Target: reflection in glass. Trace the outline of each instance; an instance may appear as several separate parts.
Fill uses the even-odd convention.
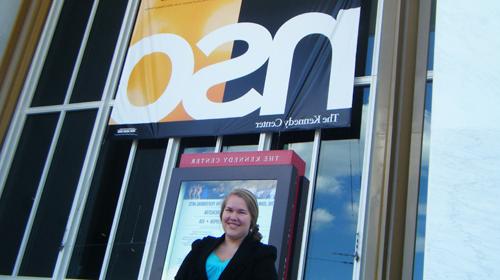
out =
[[[353,107],[353,111],[359,110],[361,113],[356,114],[360,119],[358,124],[343,132],[336,130],[322,133],[322,137],[315,190],[308,244],[306,264],[305,279],[331,279],[334,274],[336,279],[352,279],[353,263],[356,255],[355,251],[357,232],[359,202],[361,187],[361,177],[365,140],[370,87],[356,87],[354,93],[362,103]],[[359,135],[359,139],[352,139],[355,135]],[[355,130],[359,130],[358,134]]]
[[[96,110],[70,112],[66,114],[42,194],[20,269],[20,275],[27,276],[34,276],[51,277],[60,249],[61,244],[77,186],[88,146],[96,115]]]
[[[118,199],[130,150],[131,141],[116,141],[107,139],[102,145],[98,162],[94,172],[92,183],[88,196],[77,239],[75,243],[67,277],[74,278],[98,279],[101,268],[108,241]]]
[[[179,154],[180,155],[184,153],[210,153],[215,151],[215,146],[217,138],[215,137],[198,137],[196,138],[182,138],[180,145]]]
[[[258,147],[258,145],[239,145],[235,146],[223,146],[222,152],[236,152],[253,151],[257,151]]]
[[[305,168],[305,177],[309,179],[309,174],[311,162],[313,146],[313,141],[309,142],[304,142],[290,143],[286,145],[285,145],[284,149],[289,150],[293,150],[304,161],[306,165]]]
[[[113,1],[100,1],[93,21],[93,25],[87,41],[85,53],[84,53],[71,99],[71,103],[100,100],[104,87],[116,43],[126,7],[129,1],[125,0],[115,0]],[[90,1],[79,1],[82,2],[92,2]]]
[[[434,62],[434,51],[435,31],[435,25],[436,5],[436,0],[432,0],[431,3],[431,19],[429,36],[428,49],[428,53],[427,70],[433,70]]]
[[[425,108],[423,132],[421,162],[420,179],[418,203],[417,222],[416,232],[415,251],[413,275],[413,279],[423,279],[424,248],[426,215],[427,197],[429,162],[430,125],[431,121],[431,114],[432,110],[431,106],[432,102],[432,84],[430,81],[426,86]]]
[[[87,23],[92,7],[94,1],[64,1],[64,3],[52,41],[50,48],[47,54],[41,75],[31,105],[36,106],[54,105],[63,103],[76,60]]]
[[[200,153],[210,153],[214,152],[214,147],[191,147],[189,148],[185,148],[183,151],[183,153],[189,154]]]
[[[259,134],[246,134],[248,135],[223,136],[222,151],[225,152],[232,152],[253,151],[257,151],[258,147],[259,139]]]
[[[163,139],[161,140],[145,140],[140,142],[136,153],[125,197],[109,263],[106,279],[136,279],[139,271],[152,212],[156,195],[162,167],[168,141]]]
[[[413,279],[418,280],[423,279],[424,249],[427,200],[429,161],[430,127],[432,107],[431,109],[432,99],[432,82],[428,82],[426,85],[425,107],[422,143],[422,148],[420,176],[418,202],[416,231],[414,248]],[[431,19],[429,36],[427,70],[433,70],[434,62],[434,50],[436,7],[436,0],[431,0]]]
[[[371,75],[373,56],[374,41],[376,17],[377,5],[377,0],[372,0],[370,1],[362,1],[362,6],[361,10],[359,30],[357,51],[356,58],[356,63],[355,76],[367,76]]]
[[[10,275],[13,269],[32,206],[47,155],[59,115],[58,113],[49,114],[31,115],[27,117],[20,140],[19,141],[14,159],[0,198],[0,274],[5,275]]]
[[[336,279],[351,279],[352,275],[356,238],[357,222],[361,184],[362,150],[358,139],[352,140],[334,140],[322,141],[312,216],[308,247],[305,279],[331,279],[334,274]]]
[[[314,131],[302,131],[300,132],[294,132],[278,133],[273,135],[273,149],[284,150],[293,150],[306,163],[305,170],[305,177],[309,179],[309,172],[311,164],[314,139]]]

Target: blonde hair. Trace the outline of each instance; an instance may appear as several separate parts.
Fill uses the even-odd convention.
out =
[[[222,221],[222,215],[227,203],[228,198],[233,195],[234,195],[244,200],[250,214],[251,219],[250,224],[250,230],[249,234],[256,240],[259,241],[263,238],[259,231],[259,227],[257,223],[259,213],[257,200],[254,194],[250,191],[246,189],[242,188],[236,188],[231,191],[224,199],[221,205],[220,218]]]

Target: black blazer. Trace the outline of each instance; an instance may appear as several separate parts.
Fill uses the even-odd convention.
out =
[[[239,279],[237,280],[254,279],[273,280],[278,278],[275,266],[276,254],[276,247],[269,245],[265,245],[249,236],[247,236],[243,241],[233,257],[224,270],[219,279],[220,280]],[[205,265],[209,254],[220,244],[224,241],[224,235],[218,238],[209,236],[202,239],[195,240],[192,244],[192,249],[186,257],[181,265],[175,278],[177,280],[207,280]]]

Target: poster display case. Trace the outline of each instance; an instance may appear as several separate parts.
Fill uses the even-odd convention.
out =
[[[174,168],[168,190],[167,198],[151,274],[151,279],[173,279],[184,258],[190,250],[193,241],[209,235],[216,237],[222,236],[223,232],[219,217],[221,204],[224,197],[235,188],[245,188],[254,193],[258,201],[259,209],[258,225],[263,236],[262,243],[274,245],[277,249],[278,257],[276,263],[277,271],[281,278],[288,278],[292,256],[295,233],[294,227],[297,223],[299,198],[305,164],[293,151],[266,151],[262,152],[237,152],[205,154],[183,154],[179,168]]]

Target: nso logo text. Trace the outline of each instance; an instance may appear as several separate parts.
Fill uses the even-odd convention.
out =
[[[332,56],[327,103],[324,109],[329,110],[351,108],[356,48],[360,8],[341,10],[336,19],[327,14],[314,12],[301,14],[290,19],[281,26],[273,37],[266,28],[258,24],[247,22],[226,25],[207,34],[195,44],[207,56],[224,43],[241,40],[248,44],[248,49],[244,54],[228,60],[213,64],[194,72],[195,61],[192,48],[184,38],[175,34],[157,34],[144,38],[129,48],[117,94],[112,119],[118,124],[132,124],[157,122],[164,118],[182,102],[187,113],[196,120],[220,119],[242,117],[260,109],[260,116],[284,114],[294,51],[301,39],[312,34],[319,34],[328,38],[332,46]],[[134,67],[146,56],[154,53],[162,53],[170,58],[172,70],[169,82],[162,94],[155,102],[144,106],[134,106],[127,97],[127,86]],[[268,65],[263,92],[261,93],[254,89],[249,90],[237,99],[225,102],[212,102],[207,96],[207,91],[213,86],[243,77],[253,72],[263,65],[268,60]]]

